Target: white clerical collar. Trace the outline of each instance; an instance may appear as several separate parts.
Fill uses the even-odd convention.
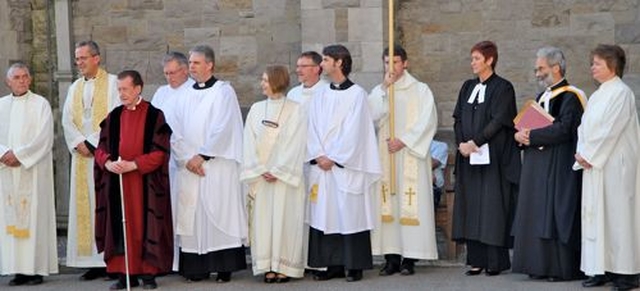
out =
[[[135,104],[132,108],[127,108],[127,110],[135,111],[136,110],[138,105],[141,103],[142,99],[142,97],[140,96],[138,96],[138,99]]]
[[[484,103],[485,99],[486,84],[484,84],[480,82],[475,85],[475,86],[470,95],[467,102],[470,104],[474,103],[477,98],[478,102],[479,103]]]
[[[565,78],[562,78],[561,80],[546,88],[544,92],[540,98],[538,103],[542,105],[547,113],[550,109],[550,100],[552,96],[552,93],[553,89],[552,89],[565,80]]]

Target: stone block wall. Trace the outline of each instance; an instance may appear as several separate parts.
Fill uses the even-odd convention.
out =
[[[107,70],[114,73],[124,69],[135,69],[140,71],[145,81],[144,96],[150,98],[158,87],[166,83],[162,73],[161,59],[167,50],[176,50],[187,53],[190,48],[198,44],[207,44],[213,47],[216,54],[216,76],[230,81],[236,90],[242,107],[247,107],[257,100],[263,98],[259,89],[259,79],[266,65],[273,64],[283,64],[293,68],[300,49],[300,2],[296,0],[203,0],[193,1],[171,0],[115,0],[109,1],[77,0],[73,3],[73,40],[93,39],[100,45]]]
[[[387,1],[355,0],[342,1],[336,0],[301,0],[301,22],[302,28],[301,35],[302,50],[315,50],[320,52],[324,46],[331,44],[341,44],[346,46],[352,55],[353,63],[351,79],[368,90],[372,88],[381,81],[382,71],[381,55],[383,47],[384,34],[383,25],[383,11]]]

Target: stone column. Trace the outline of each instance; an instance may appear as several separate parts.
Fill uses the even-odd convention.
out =
[[[57,69],[55,76],[58,86],[58,107],[53,110],[61,113],[66,97],[67,91],[73,80],[73,65],[74,61],[72,56],[73,48],[71,20],[71,6],[69,0],[55,0],[55,16],[57,59]],[[60,118],[57,118],[55,126],[57,134],[55,138],[54,152],[56,172],[55,182],[56,198],[56,210],[58,225],[61,228],[66,228],[68,220],[69,192],[70,156],[65,142],[62,128]]]

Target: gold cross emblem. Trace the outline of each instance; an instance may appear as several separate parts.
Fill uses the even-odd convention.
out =
[[[410,187],[407,192],[404,193],[409,196],[409,201],[408,205],[412,205],[412,196],[416,195],[415,191]]]

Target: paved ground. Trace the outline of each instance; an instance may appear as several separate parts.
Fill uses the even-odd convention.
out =
[[[262,277],[255,277],[247,270],[234,274],[231,283],[216,283],[212,280],[195,283],[186,283],[179,275],[171,275],[158,278],[159,290],[313,290],[421,290],[527,290],[583,290],[579,281],[550,283],[545,281],[530,281],[526,275],[506,273],[500,276],[490,277],[483,275],[469,277],[464,275],[465,267],[457,266],[423,266],[417,267],[415,276],[405,276],[395,275],[388,277],[379,277],[376,271],[372,270],[366,272],[362,281],[349,283],[340,278],[324,282],[314,282],[310,276],[284,284],[266,284],[261,281]],[[0,290],[76,290],[80,291],[97,290],[107,290],[113,281],[101,281],[83,282],[78,280],[79,273],[67,274],[49,276],[42,285],[25,287],[12,287],[6,286],[11,277],[0,277]],[[598,288],[590,288],[589,291],[609,290],[611,286]],[[143,290],[140,288],[133,288],[133,290]]]
[[[353,290],[362,289],[362,291],[379,290],[489,290],[493,291],[520,290],[524,291],[541,290],[588,290],[581,287],[580,281],[550,283],[545,281],[538,281],[530,280],[527,275],[507,273],[493,277],[482,275],[470,277],[463,275],[467,268],[463,264],[465,255],[463,252],[457,260],[419,261],[414,276],[405,276],[395,275],[388,277],[381,277],[376,274],[383,261],[383,257],[374,256],[374,263],[376,270],[365,271],[363,281],[349,283],[342,279],[336,279],[324,282],[313,281],[312,277],[308,275],[302,279],[293,280],[285,284],[264,284],[261,277],[252,276],[251,271],[247,270],[235,273],[230,283],[217,283],[212,280],[194,283],[188,283],[181,277],[177,275],[170,275],[158,278],[159,290],[249,290],[253,291],[264,290]],[[0,276],[0,290],[58,290],[81,291],[108,290],[113,281],[98,280],[87,282],[77,280],[84,270],[64,267],[66,246],[66,238],[63,233],[58,239],[58,249],[61,263],[60,274],[47,277],[42,285],[34,286],[8,287],[8,283],[13,276]],[[438,236],[439,251],[443,250],[444,238],[439,231]],[[611,286],[597,288],[590,288],[589,291],[610,290]],[[131,290],[143,290],[138,287]]]

